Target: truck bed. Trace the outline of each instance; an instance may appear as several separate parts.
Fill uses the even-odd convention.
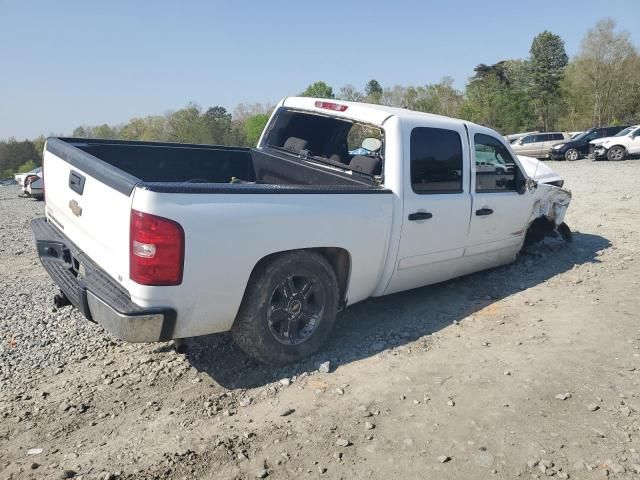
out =
[[[338,191],[381,189],[370,176],[345,172],[277,150],[267,151],[247,148],[169,143],[67,138],[55,138],[47,140],[47,150],[120,192],[129,195],[135,186],[155,191],[183,193],[203,193],[230,192],[242,186],[241,191],[274,191],[274,186],[301,187],[300,190],[310,190],[304,187],[323,187],[323,191],[330,191],[332,186]],[[237,183],[231,183],[233,178]]]
[[[102,308],[91,295],[109,303],[102,291],[90,283],[98,266],[114,287],[123,291],[128,302],[143,309],[162,307],[166,319],[168,311],[181,312],[170,334],[152,332],[160,338],[179,338],[228,330],[232,325],[253,267],[262,259],[276,252],[310,248],[349,252],[350,280],[354,282],[346,302],[360,301],[369,296],[379,283],[391,231],[394,202],[392,191],[379,185],[373,177],[320,164],[277,149],[253,149],[213,146],[64,138],[49,138],[46,144],[43,165],[46,181],[46,222],[63,240],[48,234],[37,240],[76,277],[86,300],[78,301],[92,317],[95,312],[87,306],[91,298],[95,309]],[[183,274],[180,283],[163,286],[149,286],[130,279],[132,211],[178,223],[184,234]],[[115,315],[127,315],[137,310],[127,307]],[[244,183],[231,183],[233,176]]]

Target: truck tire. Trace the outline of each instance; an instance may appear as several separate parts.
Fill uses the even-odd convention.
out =
[[[607,155],[607,159],[610,161],[620,161],[625,159],[627,154],[627,153],[624,147],[620,146],[613,146],[608,150]]]
[[[338,287],[335,272],[327,260],[320,254],[308,251],[295,251],[276,256],[259,265],[251,275],[239,310],[231,330],[232,336],[237,345],[249,355],[262,362],[277,366],[295,362],[313,353],[323,344],[330,334],[335,322],[339,300]]]

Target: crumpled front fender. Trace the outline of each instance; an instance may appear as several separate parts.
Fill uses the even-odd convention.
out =
[[[543,216],[557,225],[563,224],[565,215],[571,201],[572,196],[570,191],[556,186],[545,184],[538,184],[535,194],[538,198],[534,204],[530,222]]]

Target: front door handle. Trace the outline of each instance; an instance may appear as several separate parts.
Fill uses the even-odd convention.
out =
[[[432,218],[433,215],[429,212],[424,212],[420,211],[418,212],[412,213],[408,215],[408,219],[411,221],[424,220]]]
[[[483,209],[476,210],[476,215],[479,216],[484,216],[493,214],[493,210],[489,208],[481,208]]]

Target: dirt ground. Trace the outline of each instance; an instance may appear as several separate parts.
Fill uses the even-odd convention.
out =
[[[136,345],[121,343],[68,308],[55,312],[50,302],[55,288],[37,261],[28,233],[28,220],[42,213],[43,204],[15,197],[14,187],[0,187],[0,217],[12,219],[0,222],[0,287],[5,293],[0,309],[3,342],[0,353],[0,478],[169,479],[227,479],[276,478],[376,479],[595,478],[640,478],[640,257],[640,161],[615,162],[549,162],[565,179],[574,196],[566,221],[575,232],[572,245],[553,238],[523,253],[514,264],[437,285],[363,302],[342,313],[328,347],[307,361],[285,368],[269,368],[258,364],[239,351],[225,334],[190,340],[187,354],[177,354],[170,344]],[[317,369],[324,361],[331,362],[328,374]]]

